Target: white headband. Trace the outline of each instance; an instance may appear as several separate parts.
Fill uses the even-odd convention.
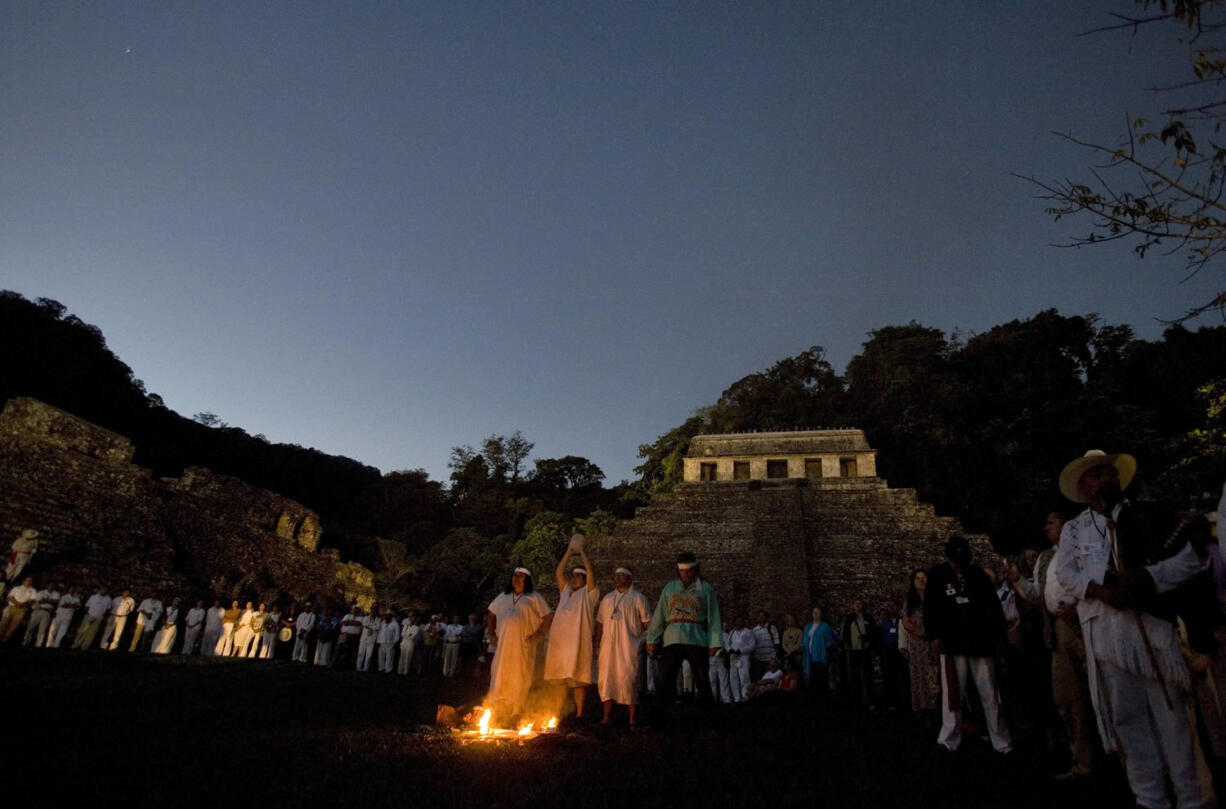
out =
[[[632,576],[632,572],[628,569],[624,567],[619,567],[615,569],[615,574],[624,574],[628,576]]]
[[[572,575],[577,574],[582,574],[586,576],[586,567],[576,567],[571,571]]]
[[[677,566],[679,570],[689,570],[694,568],[697,566],[697,562],[678,562]]]
[[[517,567],[514,571],[515,575],[521,573],[527,576],[532,576],[529,570],[523,567]]]

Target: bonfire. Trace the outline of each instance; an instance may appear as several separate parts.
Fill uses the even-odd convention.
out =
[[[547,718],[529,718],[521,720],[516,728],[493,727],[493,710],[484,706],[476,706],[463,715],[463,719],[458,721],[458,713],[447,706],[440,706],[439,723],[450,725],[453,732],[459,735],[462,744],[494,742],[522,742],[555,732],[558,726],[558,719],[555,715]]]

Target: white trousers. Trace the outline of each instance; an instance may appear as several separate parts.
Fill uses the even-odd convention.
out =
[[[1157,681],[1140,677],[1098,659],[1098,673],[1109,707],[1112,722],[1124,760],[1127,777],[1139,805],[1151,809],[1167,809],[1170,805],[1166,789],[1166,778],[1170,779],[1179,809],[1197,809],[1211,804],[1203,802],[1200,780],[1197,774],[1193,729],[1189,721],[1187,699],[1168,684],[1167,688],[1174,710],[1167,707],[1162,688]]]
[[[751,681],[750,668],[751,655],[741,654],[734,656],[730,656],[729,675],[729,687],[732,702],[743,702],[747,700],[749,687]]]
[[[709,678],[712,694],[716,702],[727,704],[733,702],[730,687],[729,672],[727,663],[720,655],[710,656],[709,669]]]
[[[100,648],[104,648],[111,651],[117,649],[118,645],[127,621],[127,616],[121,616],[109,615],[106,623],[100,644]]]
[[[199,638],[202,627],[198,625],[194,627],[189,627],[185,629],[183,645],[180,652],[185,655],[193,654],[196,644],[197,639]]]
[[[408,674],[416,643],[412,640],[403,640],[400,644],[399,660],[397,670],[399,674]]]
[[[375,640],[363,638],[359,642],[355,670],[364,671],[369,670],[372,661],[375,644]]]
[[[247,657],[249,648],[254,636],[250,627],[239,627],[234,631],[233,640],[233,655],[239,657]]]
[[[395,665],[396,655],[395,651],[396,643],[380,643],[378,647],[378,667],[381,672],[389,673],[393,671]]]
[[[954,654],[951,659],[955,668],[960,694],[965,694],[968,673],[973,680],[980,699],[991,743],[994,749],[1002,753],[1009,752],[1014,745],[1000,709],[999,693],[996,685],[994,659],[987,657],[974,657]],[[949,707],[948,686],[946,671],[946,655],[940,655],[940,674],[942,685],[942,723],[937,742],[950,750],[957,750],[961,741],[961,703],[952,712]]]
[[[47,648],[59,648],[66,634],[73,617],[74,612],[70,610],[57,610],[48,631],[47,642]]]
[[[458,674],[459,666],[459,657],[460,645],[457,641],[456,643],[445,643],[443,654],[443,676],[448,677],[454,677]]]
[[[333,661],[333,652],[335,641],[329,641],[317,640],[314,660],[314,664],[320,666],[330,666]]]
[[[221,634],[221,628],[213,629],[206,628],[201,643],[201,653],[205,656],[215,656],[217,653],[217,644]]]
[[[215,654],[218,656],[232,656],[234,649],[235,624],[231,623],[224,623],[222,627],[222,632],[215,645]]]
[[[309,647],[308,634],[304,632],[302,633],[296,633],[295,645],[293,650],[292,657],[294,661],[306,663]]]
[[[164,626],[155,633],[152,644],[151,654],[170,654],[177,634],[177,625],[171,625],[169,626]]]
[[[30,645],[32,640],[35,647],[42,647],[46,639],[51,617],[51,611],[47,609],[40,609],[36,608],[31,610],[29,622],[23,640],[23,645]]]

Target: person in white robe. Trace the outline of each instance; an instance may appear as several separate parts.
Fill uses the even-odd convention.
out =
[[[156,632],[153,637],[151,653],[156,654],[170,654],[178,632],[179,617],[181,609],[181,602],[180,598],[174,598],[171,603],[165,610],[163,621],[161,626]]]
[[[488,607],[487,625],[495,651],[491,666],[490,689],[485,702],[505,724],[524,711],[535,673],[537,651],[536,644],[548,631],[553,619],[552,611],[543,597],[535,591],[530,572],[525,568],[517,567],[505,592],[495,598]]]
[[[560,714],[568,689],[573,693],[577,718],[582,717],[587,689],[595,679],[594,660],[595,608],[599,600],[599,594],[590,560],[585,551],[585,535],[578,533],[573,536],[555,571],[555,575],[560,593],[559,602],[550,631],[545,663],[544,678],[555,686],[556,713]],[[578,556],[583,564],[570,571],[569,581],[566,573],[567,565],[572,556]]]
[[[651,621],[651,610],[647,598],[635,588],[631,571],[620,566],[614,573],[614,589],[600,603],[596,618],[596,640],[600,647],[598,661],[598,692],[603,704],[603,724],[610,724],[614,704],[628,705],[630,726],[636,725],[636,713],[639,702],[641,663],[646,630]]]
[[[180,654],[189,655],[194,654],[196,645],[203,627],[206,616],[206,612],[203,601],[197,601],[194,607],[188,611],[184,621],[184,638]]]

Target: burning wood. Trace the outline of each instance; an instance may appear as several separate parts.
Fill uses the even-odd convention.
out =
[[[461,721],[459,711],[449,706],[440,706],[437,715],[439,724],[451,727],[453,732],[460,736],[462,744],[511,741],[521,743],[544,734],[555,733],[559,722],[556,716],[552,716],[547,719],[529,719],[521,721],[516,729],[493,727],[493,711],[485,706],[478,706],[465,713]]]

